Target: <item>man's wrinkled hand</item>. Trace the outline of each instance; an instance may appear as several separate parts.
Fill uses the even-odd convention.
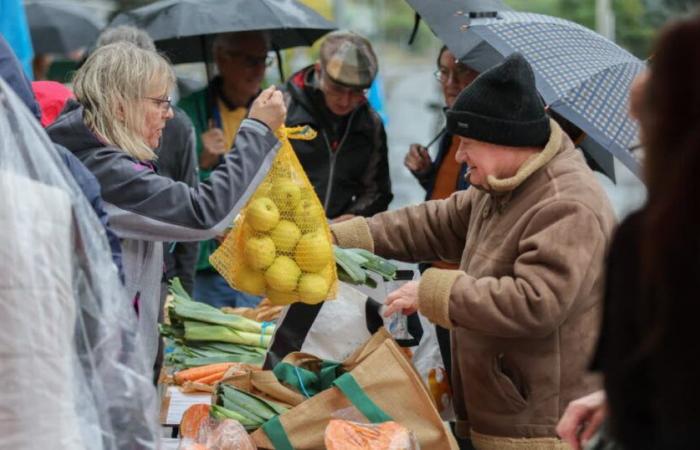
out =
[[[401,312],[405,315],[409,315],[415,313],[418,308],[418,303],[419,281],[410,281],[403,285],[398,289],[390,293],[385,300],[385,310],[383,314],[386,318],[397,312]]]

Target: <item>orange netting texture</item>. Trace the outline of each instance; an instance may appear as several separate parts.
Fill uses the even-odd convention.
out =
[[[316,138],[316,131],[307,126],[289,128],[281,127],[276,133],[282,144],[269,172],[236,219],[232,230],[219,248],[210,256],[210,262],[232,287],[242,292],[268,297],[273,304],[288,304],[299,301],[312,304],[335,298],[338,283],[330,231],[323,207],[300,163],[288,139],[301,139],[310,140]]]

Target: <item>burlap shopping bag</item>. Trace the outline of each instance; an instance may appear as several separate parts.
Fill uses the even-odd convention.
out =
[[[292,367],[298,367],[303,374],[309,371],[321,371],[324,361],[314,356],[304,353],[296,352],[288,355],[282,361],[277,370],[279,377],[272,370],[260,371],[251,371],[224,379],[221,383],[226,383],[260,396],[290,406],[299,405],[311,396],[308,392],[306,397],[297,379],[307,379],[302,375],[289,376]],[[382,327],[378,332],[373,335],[365,344],[358,349],[340,365],[336,364],[338,374],[352,369],[381,345],[387,339],[391,340],[391,335]],[[330,387],[333,380],[319,380],[319,385]],[[329,362],[324,362],[329,366]]]
[[[442,421],[427,390],[420,377],[394,341],[380,335],[373,336],[373,341],[356,352],[349,362],[352,369],[339,377],[332,383],[332,387],[312,397],[283,414],[267,422],[263,427],[252,434],[258,448],[284,450],[312,450],[324,448],[323,438],[325,428],[332,417],[339,412],[355,408],[372,424],[393,420],[413,431],[423,449],[456,449],[457,445],[449,430]]]

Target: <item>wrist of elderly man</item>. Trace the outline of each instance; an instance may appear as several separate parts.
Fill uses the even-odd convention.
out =
[[[430,268],[424,272],[420,280],[418,290],[418,309],[420,313],[433,323],[448,329],[453,328],[449,315],[449,306],[452,289],[458,277],[465,273],[459,270],[451,270],[434,268]]]

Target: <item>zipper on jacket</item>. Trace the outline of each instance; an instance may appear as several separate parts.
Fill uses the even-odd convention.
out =
[[[351,114],[343,136],[342,137],[337,147],[335,152],[334,152],[325,130],[322,130],[322,134],[326,143],[330,159],[329,174],[326,192],[324,198],[324,209],[327,213],[332,191],[332,186],[334,178],[335,166],[337,154],[339,153],[348,135],[351,128],[352,122],[357,111],[356,108]]]

